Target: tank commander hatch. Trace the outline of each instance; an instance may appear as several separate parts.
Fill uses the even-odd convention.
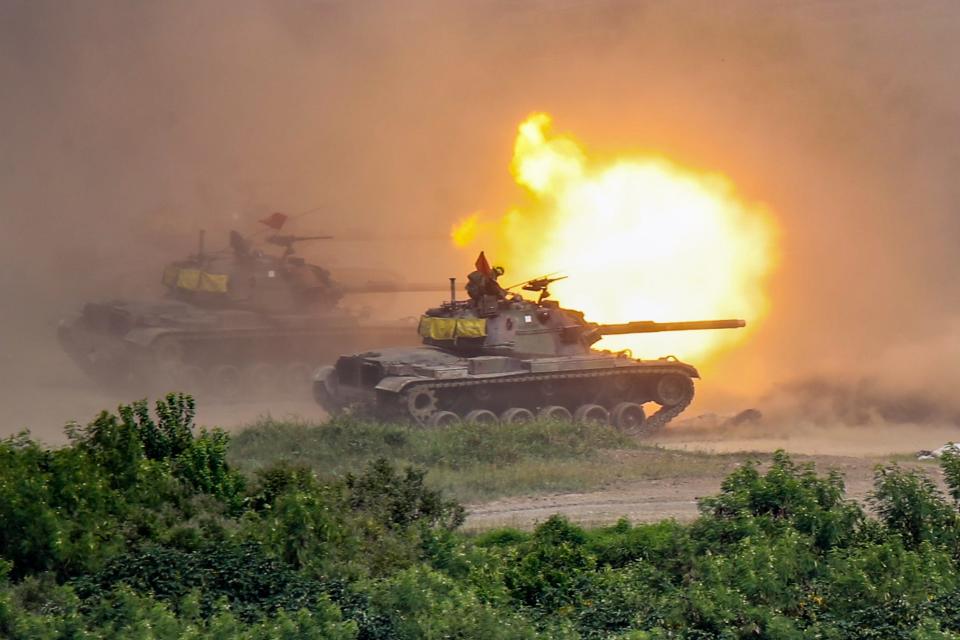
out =
[[[499,299],[505,299],[508,295],[506,290],[499,285],[497,278],[504,273],[504,269],[500,266],[496,266],[491,268],[489,272],[485,273],[479,270],[474,271],[468,275],[466,289],[468,294],[472,300],[477,301],[484,296],[493,296]]]
[[[503,268],[499,266],[490,267],[483,252],[481,252],[475,264],[476,269],[468,275],[466,287],[467,293],[478,309],[494,312],[500,300],[507,299],[508,291],[501,286],[497,280],[504,272]]]

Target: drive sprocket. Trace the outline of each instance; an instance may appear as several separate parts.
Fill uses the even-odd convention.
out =
[[[421,424],[426,424],[431,415],[435,413],[438,409],[438,398],[435,390],[427,387],[418,387],[409,391],[406,395],[406,404],[408,412],[412,418]]]

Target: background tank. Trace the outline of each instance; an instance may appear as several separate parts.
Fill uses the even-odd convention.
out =
[[[693,379],[700,376],[694,367],[669,357],[652,360],[635,359],[627,352],[597,351],[590,347],[604,335],[744,327],[744,320],[721,320],[661,323],[646,321],[609,325],[587,322],[581,312],[561,308],[557,303],[546,299],[549,279],[539,279],[523,288],[541,293],[537,303],[514,295],[502,300],[488,296],[478,301],[451,302],[427,311],[420,319],[419,333],[424,346],[391,348],[340,357],[334,366],[320,367],[314,378],[314,398],[331,413],[351,405],[384,419],[408,418],[427,425],[440,426],[459,422],[519,422],[538,416],[566,419],[608,421],[625,430],[649,432],[660,428],[684,410],[694,398]]]
[[[373,323],[338,306],[344,294],[436,290],[436,287],[406,286],[388,282],[346,287],[335,282],[327,270],[306,262],[293,251],[297,242],[324,239],[328,236],[296,236],[275,234],[266,238],[267,245],[280,248],[271,252],[253,246],[237,232],[230,232],[230,249],[216,252],[204,252],[202,234],[198,254],[166,265],[162,277],[166,298],[152,301],[118,300],[85,304],[79,314],[62,320],[57,333],[63,348],[84,371],[103,384],[132,387],[138,392],[163,392],[176,388],[207,392],[227,400],[256,395],[272,396],[283,392],[304,394],[316,362],[331,362],[344,348],[361,349],[406,342],[414,345],[413,322]]]

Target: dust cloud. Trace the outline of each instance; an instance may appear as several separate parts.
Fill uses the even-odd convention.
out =
[[[4,133],[0,156],[0,269],[3,434],[28,426],[40,437],[55,439],[62,423],[120,400],[94,389],[59,352],[54,337],[57,321],[88,299],[159,296],[158,274],[165,261],[193,252],[196,232],[205,228],[212,243],[233,227],[249,232],[267,212],[319,210],[296,220],[295,233],[333,233],[339,239],[310,247],[305,257],[336,269],[375,268],[421,282],[463,274],[470,268],[445,238],[452,223],[477,208],[500,212],[520,197],[507,173],[515,125],[532,111],[544,110],[597,151],[652,150],[690,167],[727,174],[746,198],[769,204],[782,231],[780,268],[770,285],[771,312],[748,343],[704,365],[700,399],[691,412],[731,412],[760,404],[782,420],[825,412],[831,421],[859,422],[836,398],[864,389],[883,420],[896,421],[884,406],[915,403],[909,421],[952,421],[960,406],[952,390],[960,342],[957,287],[960,130],[960,8],[947,0],[770,3],[762,0],[647,2],[566,0],[449,2],[230,1],[149,3],[9,0],[0,6],[0,119]],[[376,311],[390,317],[415,314],[435,296],[393,296]]]

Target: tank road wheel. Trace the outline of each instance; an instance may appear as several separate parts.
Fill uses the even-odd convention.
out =
[[[461,424],[461,418],[455,413],[451,411],[445,411],[441,410],[434,413],[427,419],[427,426],[444,428],[456,426]]]
[[[565,407],[557,405],[544,406],[539,410],[537,415],[539,419],[561,421],[567,422],[572,421],[573,417],[570,411]]]
[[[246,390],[254,397],[260,397],[273,398],[282,390],[281,373],[279,367],[273,364],[266,362],[260,362],[244,368],[243,374],[244,374]]]
[[[580,423],[584,423],[609,424],[609,413],[604,407],[596,404],[584,404],[577,408],[573,416],[574,421]]]
[[[654,392],[654,400],[663,407],[671,407],[683,404],[688,402],[692,399],[694,392],[693,381],[688,377],[680,374],[673,373],[662,376],[657,382]]]
[[[467,424],[479,425],[484,424],[496,424],[498,421],[498,416],[492,411],[484,409],[475,409],[470,411],[465,415],[464,420]]]
[[[223,364],[215,367],[211,370],[208,377],[210,389],[219,399],[227,401],[234,401],[240,398],[243,393],[243,377],[238,367],[227,364]]]
[[[611,413],[611,423],[618,429],[624,431],[633,431],[641,428],[645,420],[645,414],[643,406],[639,404],[631,402],[619,402],[613,409]]]
[[[432,414],[437,411],[438,405],[436,392],[433,389],[421,387],[412,389],[407,395],[406,404],[410,416],[420,424],[425,424]]]
[[[513,407],[505,410],[500,416],[500,421],[504,424],[521,424],[531,422],[534,420],[534,415],[530,410],[520,407]]]

